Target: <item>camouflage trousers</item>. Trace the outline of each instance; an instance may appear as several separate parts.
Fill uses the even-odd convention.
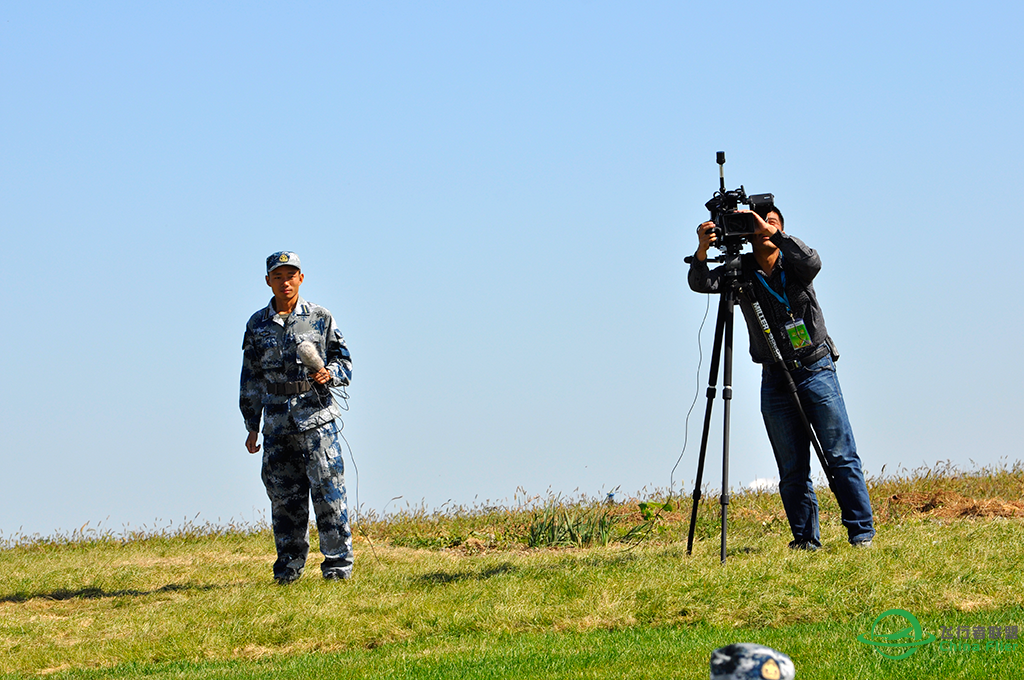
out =
[[[324,560],[321,566],[324,575],[350,577],[353,564],[352,540],[347,510],[343,462],[339,431],[334,421],[326,425],[297,434],[265,435],[262,477],[271,504],[272,520],[277,557],[274,567],[274,578],[284,577],[288,572],[301,573],[309,552],[309,525],[308,502],[311,496]]]

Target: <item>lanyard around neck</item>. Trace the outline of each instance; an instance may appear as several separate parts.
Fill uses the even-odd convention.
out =
[[[776,299],[785,306],[788,314],[792,317],[793,313],[786,291],[786,276],[785,271],[783,268],[780,275],[783,291],[781,295],[771,288],[760,270],[755,272],[759,280],[765,289]],[[778,264],[781,266],[781,260],[782,256],[780,252]]]

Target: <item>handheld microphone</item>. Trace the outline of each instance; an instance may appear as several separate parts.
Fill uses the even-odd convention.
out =
[[[309,369],[311,373],[315,373],[324,368],[325,364],[314,344],[307,340],[298,344],[297,349],[297,355],[301,362]]]

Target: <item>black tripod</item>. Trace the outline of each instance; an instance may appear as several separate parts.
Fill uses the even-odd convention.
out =
[[[784,374],[788,388],[809,438],[815,450],[831,489],[835,493],[834,479],[819,442],[802,407],[794,380],[788,370],[759,304],[749,289],[749,282],[742,281],[739,250],[740,244],[728,248],[726,254],[714,261],[723,263],[722,289],[716,324],[703,429],[687,543],[687,554],[692,554],[694,536],[714,400],[716,396],[719,364],[724,344],[724,368],[722,398],[724,402],[723,419],[723,446],[721,508],[721,561],[725,563],[727,546],[727,515],[729,500],[729,459],[734,317],[734,311],[738,295],[751,304],[759,321],[776,364]]]

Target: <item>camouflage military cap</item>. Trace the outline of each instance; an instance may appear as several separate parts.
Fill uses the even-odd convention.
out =
[[[268,274],[278,267],[287,265],[295,267],[301,270],[300,259],[296,253],[289,251],[279,251],[269,256],[266,262]]]
[[[749,643],[736,643],[716,650],[712,653],[710,663],[710,680],[793,680],[795,676],[795,666],[788,656],[768,647]]]

